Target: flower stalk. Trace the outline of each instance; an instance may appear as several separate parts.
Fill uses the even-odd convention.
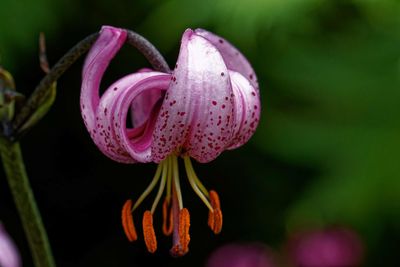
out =
[[[28,240],[34,262],[36,267],[53,267],[55,264],[52,254],[47,235],[32,191],[23,160],[20,146],[18,142],[11,142],[2,138],[0,141],[0,152],[5,172],[17,209],[21,219],[24,230]]]

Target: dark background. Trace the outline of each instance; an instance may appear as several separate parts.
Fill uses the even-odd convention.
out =
[[[134,244],[127,243],[120,224],[120,210],[126,198],[136,198],[148,184],[155,170],[155,164],[122,165],[111,161],[97,150],[85,129],[79,113],[79,96],[82,58],[59,81],[56,102],[49,114],[21,141],[28,172],[49,236],[58,266],[203,266],[210,253],[220,245],[231,242],[263,242],[277,251],[283,247],[288,236],[300,226],[317,227],[339,224],[352,228],[359,233],[366,248],[365,266],[398,266],[398,253],[400,238],[400,123],[400,2],[395,0],[360,0],[338,1],[308,0],[232,0],[108,1],[54,1],[48,0],[24,1],[0,0],[0,64],[13,73],[19,91],[28,95],[43,76],[39,68],[37,39],[40,31],[46,32],[49,60],[52,65],[73,45],[105,24],[133,29],[152,41],[166,57],[171,66],[175,64],[181,35],[186,28],[205,28],[225,37],[237,46],[251,61],[259,78],[262,100],[262,116],[258,131],[248,144],[236,150],[223,153],[218,159],[208,164],[194,164],[198,174],[207,187],[216,189],[220,194],[224,215],[224,228],[220,236],[214,236],[206,225],[207,211],[185,182],[183,184],[184,200],[192,215],[190,254],[180,259],[169,258],[170,238],[161,237],[160,211],[154,220],[159,238],[159,248],[155,256],[146,253],[142,239]],[[29,252],[18,216],[3,173],[0,177],[0,218],[21,251],[25,266],[32,266]],[[103,81],[104,88],[117,78],[149,65],[133,48],[126,46],[114,60]],[[142,213],[134,217],[139,231]]]

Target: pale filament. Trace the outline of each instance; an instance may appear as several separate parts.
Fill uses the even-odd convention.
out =
[[[197,177],[192,166],[189,156],[184,156],[184,159],[185,167],[188,179],[191,186],[194,191],[204,203],[212,213],[213,209],[211,204],[207,198],[209,194],[205,187],[202,185],[200,181]]]
[[[167,178],[168,168],[170,160],[170,157],[169,157],[161,163],[163,165],[162,176],[159,189],[153,204],[151,209],[151,213],[154,214],[154,212],[164,191],[165,186]]]
[[[156,185],[161,175],[161,172],[164,165],[164,162],[161,162],[158,166],[155,174],[151,182],[144,192],[142,194],[135,203],[131,211],[133,212],[142,202],[149,194],[154,188]]]

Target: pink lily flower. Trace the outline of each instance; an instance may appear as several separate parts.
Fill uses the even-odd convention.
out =
[[[7,233],[4,228],[2,224],[0,222],[0,266],[5,267],[17,267],[21,266],[21,261],[20,256],[16,247]]]
[[[109,63],[124,43],[127,35],[125,30],[104,25],[98,39],[88,54],[84,67],[81,94],[81,112],[86,126],[94,142],[102,152],[113,160],[124,163],[142,163],[153,162],[158,163],[157,171],[149,186],[135,203],[128,199],[122,210],[122,220],[125,233],[130,241],[137,240],[137,235],[133,222],[132,213],[159,182],[160,186],[152,207],[144,213],[143,220],[144,239],[149,252],[155,252],[157,245],[153,224],[153,214],[164,191],[166,195],[163,206],[163,232],[167,235],[173,234],[172,255],[179,256],[188,253],[190,217],[188,210],[184,207],[181,192],[178,165],[178,157],[183,158],[187,176],[191,186],[209,210],[208,223],[214,233],[220,233],[222,225],[222,214],[217,192],[207,190],[197,177],[191,162],[191,158],[202,163],[210,162],[225,150],[235,149],[248,141],[256,129],[260,115],[260,102],[258,85],[254,71],[243,55],[227,41],[207,31],[200,29],[193,30],[187,29],[183,35],[178,59],[173,73],[162,73],[148,69],[144,69],[121,78],[110,86],[100,98],[99,87],[103,75]],[[125,125],[129,112],[134,126],[130,129]]]
[[[207,261],[206,267],[277,267],[275,256],[273,251],[268,247],[262,244],[256,243],[243,244],[237,243],[231,243],[218,248],[211,255]]]
[[[331,228],[309,230],[296,233],[289,241],[288,244],[289,259],[294,267],[357,267],[362,265],[364,251],[363,244],[356,232],[349,228],[335,226]]]

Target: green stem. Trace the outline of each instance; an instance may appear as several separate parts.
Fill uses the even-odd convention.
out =
[[[32,94],[28,99],[25,104],[21,109],[16,115],[13,122],[13,126],[14,130],[18,130],[23,124],[41,105],[51,89],[51,85],[58,80],[65,71],[82,55],[89,50],[98,37],[98,33],[90,35],[81,41],[67,52],[52,68],[49,72],[40,82],[37,86]]]
[[[19,142],[11,142],[2,138],[0,141],[0,152],[3,164],[10,188],[14,198],[15,203],[21,218],[22,223],[33,257],[34,263],[36,267],[54,267],[55,263],[52,254],[47,235],[30,185],[24,164],[20,147]]]

